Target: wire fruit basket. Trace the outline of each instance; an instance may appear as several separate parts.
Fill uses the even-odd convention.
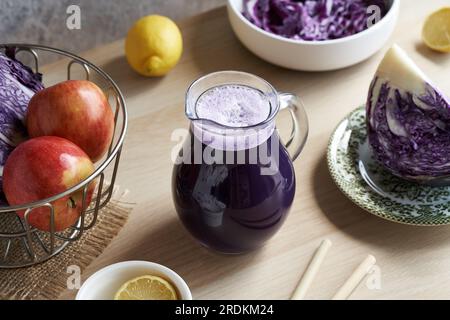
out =
[[[0,51],[15,50],[16,55],[25,64],[33,68],[35,72],[40,72],[40,56],[47,56],[53,60],[61,60],[56,63],[66,63],[68,73],[61,79],[56,80],[52,73],[51,83],[47,83],[45,71],[43,76],[46,87],[65,80],[73,79],[75,75],[94,82],[106,93],[113,112],[115,125],[113,137],[107,153],[96,165],[95,170],[88,178],[60,194],[28,204],[17,206],[0,206],[0,268],[14,268],[30,266],[43,262],[61,252],[67,245],[80,239],[84,232],[90,229],[96,224],[99,212],[112,199],[123,143],[127,128],[127,111],[124,98],[120,90],[111,77],[98,67],[84,59],[80,57],[65,51],[45,46],[26,44],[0,44]],[[61,232],[55,232],[54,225],[54,211],[53,202],[75,192],[82,192],[82,207],[81,214],[77,222],[71,227]],[[31,226],[28,222],[28,217],[32,211],[38,208],[48,208],[50,221],[50,232],[41,231]],[[87,200],[88,187],[94,180],[96,185],[93,198],[89,204]],[[20,218],[15,212],[21,210],[25,211],[24,217]],[[77,64],[78,70],[74,69]]]

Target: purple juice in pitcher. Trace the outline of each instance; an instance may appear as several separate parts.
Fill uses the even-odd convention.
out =
[[[201,94],[195,103],[195,113],[199,120],[191,123],[189,134],[179,155],[184,160],[174,166],[172,181],[173,195],[176,210],[183,224],[198,241],[207,247],[223,253],[243,253],[260,247],[278,231],[284,221],[292,204],[295,192],[295,174],[289,154],[281,143],[273,120],[267,121],[275,107],[263,92],[245,85],[225,85],[212,87]],[[216,156],[221,153],[220,161],[205,160],[205,154]]]

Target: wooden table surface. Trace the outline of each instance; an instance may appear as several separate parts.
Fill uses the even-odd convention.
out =
[[[368,253],[375,254],[381,275],[381,289],[375,290],[362,283],[352,295],[352,299],[450,298],[450,227],[412,227],[385,221],[366,212],[353,204],[339,191],[330,178],[325,161],[325,151],[332,130],[345,115],[365,101],[369,84],[383,53],[378,53],[367,61],[340,71],[321,73],[296,72],[275,67],[254,56],[240,44],[229,26],[224,7],[192,18],[179,24],[183,33],[185,47],[182,62],[167,76],[160,79],[141,78],[130,69],[124,57],[123,40],[95,49],[82,55],[101,67],[112,76],[122,90],[128,103],[129,127],[119,170],[118,185],[130,190],[129,200],[137,203],[128,222],[108,248],[84,272],[83,279],[104,266],[120,261],[136,259],[157,262],[172,268],[186,280],[196,299],[288,299],[321,239],[330,238],[334,244],[307,296],[312,299],[329,299]],[[222,256],[206,250],[193,240],[178,220],[171,197],[171,152],[176,143],[170,140],[172,131],[178,128],[187,128],[188,124],[184,114],[184,93],[190,82],[203,74],[224,69],[242,70],[262,76],[280,90],[296,93],[303,99],[310,120],[310,137],[299,159],[294,163],[297,177],[297,193],[290,215],[280,231],[264,248],[249,254],[237,256]],[[427,14],[436,9],[449,4],[449,0],[403,0],[398,26],[392,39],[405,49],[425,72],[446,92],[450,92],[450,55],[433,53],[423,46],[420,39],[421,26]],[[287,132],[289,125],[288,119],[284,114],[278,123],[282,133]],[[73,298],[77,292],[65,291],[60,298]],[[49,72],[61,72],[62,66],[54,65],[48,68]]]

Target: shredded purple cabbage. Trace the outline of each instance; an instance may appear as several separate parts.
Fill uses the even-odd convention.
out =
[[[243,14],[247,19],[258,27],[272,33],[291,39],[313,41],[321,41],[341,38],[358,33],[368,28],[369,24],[369,19],[373,12],[368,12],[368,6],[375,5],[380,8],[380,18],[386,14],[387,8],[385,1],[381,0],[272,0],[244,0],[244,5]]]
[[[389,82],[383,81],[374,105],[373,89],[381,79],[375,78],[372,83],[367,104],[367,118],[368,138],[376,159],[390,171],[399,177],[418,179],[423,180],[450,175],[450,99],[429,84],[426,85],[426,93],[418,97],[409,92],[400,93],[399,89],[391,88]],[[388,118],[394,119],[395,127],[388,122]]]
[[[24,121],[29,101],[35,93],[43,88],[41,74],[35,73],[28,67],[14,59],[14,50],[7,50],[8,56],[0,52],[0,169],[3,170],[3,167],[9,155],[15,147],[15,146],[26,138],[27,132]],[[2,180],[0,176],[0,204],[2,204],[1,194],[2,196]]]

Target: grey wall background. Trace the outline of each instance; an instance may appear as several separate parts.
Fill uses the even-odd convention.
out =
[[[76,53],[124,37],[130,27],[139,17],[151,14],[161,14],[176,20],[184,18],[216,7],[225,4],[226,0],[0,0],[0,42],[25,42],[43,44],[65,49]],[[81,30],[70,30],[66,27],[67,7],[73,4],[78,5],[81,10]]]

